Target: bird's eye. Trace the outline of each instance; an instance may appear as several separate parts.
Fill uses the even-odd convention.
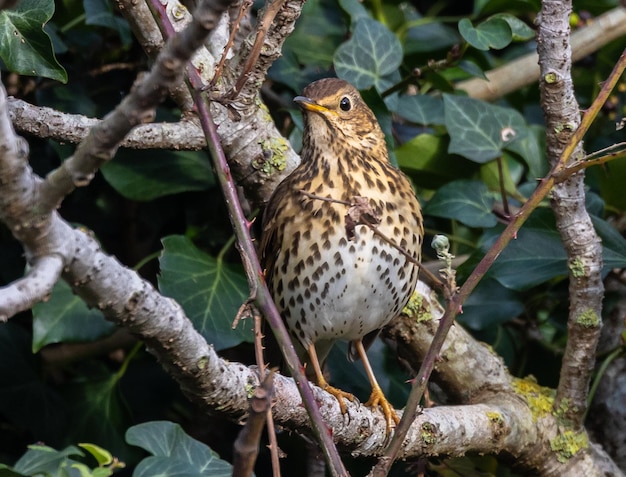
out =
[[[350,110],[351,108],[351,103],[349,98],[347,97],[343,97],[340,101],[340,108],[341,110],[346,112]]]

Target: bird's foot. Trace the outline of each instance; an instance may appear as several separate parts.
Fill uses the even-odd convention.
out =
[[[365,406],[373,408],[380,407],[385,417],[386,423],[386,434],[389,435],[392,428],[400,422],[400,419],[395,410],[384,395],[380,387],[376,386],[372,390],[369,400],[365,404]]]
[[[345,402],[343,400],[344,398],[351,402],[354,402],[355,398],[353,394],[334,387],[326,383],[319,385],[323,390],[333,395],[336,399],[339,405],[342,414],[346,414],[347,410]]]

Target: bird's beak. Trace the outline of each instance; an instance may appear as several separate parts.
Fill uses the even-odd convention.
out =
[[[296,96],[293,101],[299,105],[303,110],[320,113],[324,113],[329,111],[327,108],[315,102],[309,98],[302,96]]]

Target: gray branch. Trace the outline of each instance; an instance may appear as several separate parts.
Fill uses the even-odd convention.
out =
[[[560,235],[568,257],[570,308],[568,322],[568,336],[554,408],[556,412],[561,413],[566,422],[576,430],[581,429],[587,405],[588,390],[591,374],[595,365],[596,350],[601,328],[602,301],[604,292],[601,274],[602,268],[602,246],[585,207],[584,170],[573,175],[553,188],[551,203]],[[569,38],[569,19],[571,11],[571,2],[543,0],[539,22],[538,49],[541,74],[540,85],[541,101],[546,122],[547,157],[553,166],[558,161],[571,137],[580,124],[580,108],[576,100],[571,75],[571,50]],[[572,162],[584,155],[582,144],[578,144],[572,156]]]

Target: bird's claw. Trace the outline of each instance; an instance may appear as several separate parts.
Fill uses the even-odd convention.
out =
[[[386,433],[388,436],[391,432],[391,429],[397,425],[401,421],[392,405],[389,402],[380,388],[374,388],[369,399],[365,404],[365,406],[372,408],[380,407],[385,417],[386,423]]]
[[[346,414],[347,410],[346,405],[342,398],[344,398],[351,402],[355,402],[355,396],[350,393],[334,387],[326,383],[320,387],[325,391],[333,395],[336,399],[339,405],[342,414]]]

